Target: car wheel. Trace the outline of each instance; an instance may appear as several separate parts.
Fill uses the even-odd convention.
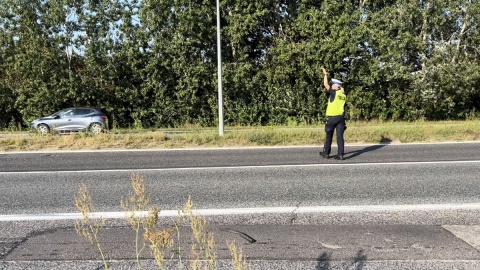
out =
[[[41,134],[41,135],[45,135],[49,133],[50,131],[49,127],[45,124],[41,124],[37,126],[37,132]]]
[[[90,131],[94,134],[96,135],[101,133],[103,129],[101,124],[97,123],[93,123],[90,127]]]

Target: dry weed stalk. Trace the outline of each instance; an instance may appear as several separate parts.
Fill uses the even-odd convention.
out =
[[[165,229],[161,230],[157,229],[158,215],[160,211],[158,208],[153,208],[155,209],[150,210],[148,216],[144,225],[145,232],[144,233],[144,239],[150,243],[149,247],[152,253],[157,264],[161,269],[165,269],[164,266],[164,260],[166,252],[169,248],[173,247],[174,243],[174,228]]]
[[[135,230],[136,234],[136,256],[138,269],[142,269],[140,260],[140,256],[147,242],[157,264],[161,269],[165,269],[164,265],[166,252],[174,246],[175,231],[177,233],[179,269],[183,269],[181,253],[181,249],[180,226],[186,221],[188,221],[194,238],[194,242],[191,247],[191,259],[189,270],[206,269],[213,270],[216,268],[217,260],[214,237],[213,233],[208,230],[206,218],[193,215],[193,204],[189,195],[183,211],[179,211],[179,218],[174,225],[167,229],[157,229],[159,208],[154,208],[149,211],[146,218],[140,216],[139,213],[145,211],[150,205],[151,200],[147,193],[143,175],[137,174],[133,174],[131,177],[133,191],[128,198],[122,199],[121,204],[122,208],[127,211],[127,218],[131,228]],[[75,227],[78,234],[82,236],[91,243],[95,242],[103,260],[105,269],[110,269],[98,238],[98,234],[100,230],[105,224],[105,219],[91,219],[89,214],[93,213],[93,203],[87,186],[82,183],[75,198],[75,206],[81,213],[83,218],[77,222]],[[232,243],[229,247],[232,257],[232,262],[235,270],[243,270],[247,269],[247,265],[241,249],[236,244]],[[142,244],[140,248],[140,229],[144,229]]]
[[[135,172],[131,177],[131,182],[133,190],[129,197],[121,200],[121,206],[127,213],[127,219],[132,229],[135,230],[135,246],[136,258],[138,269],[142,269],[140,258],[141,255],[145,246],[145,243],[140,244],[140,230],[145,221],[138,213],[141,212],[146,211],[150,204],[151,200],[146,191],[144,176]]]
[[[104,265],[105,269],[109,270],[109,265],[104,254],[101,244],[98,238],[99,231],[105,224],[105,219],[92,219],[89,217],[90,213],[93,213],[93,206],[92,199],[87,186],[83,183],[79,188],[77,195],[75,197],[75,207],[79,210],[82,215],[82,219],[77,221],[75,225],[76,233],[85,238],[85,239],[92,244],[95,243],[101,255]]]
[[[248,265],[243,255],[243,252],[241,248],[235,242],[231,242],[229,245],[230,255],[231,253],[232,259],[233,269],[236,270],[244,270],[248,269]]]
[[[188,217],[192,231],[195,241],[192,245],[191,256],[192,256],[192,260],[190,265],[192,269],[199,269],[203,265],[204,269],[208,269],[212,270],[216,268],[216,260],[217,258],[215,248],[215,243],[213,233],[208,230],[207,225],[206,219],[202,217],[195,216],[192,211],[193,207],[193,204],[190,197],[189,197],[186,203],[184,212]],[[204,266],[201,260],[201,255],[204,259],[206,264]]]

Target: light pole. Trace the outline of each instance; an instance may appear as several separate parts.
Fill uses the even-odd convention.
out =
[[[222,80],[222,72],[221,51],[221,44],[220,23],[220,7],[219,0],[216,0],[217,16],[217,49],[218,65],[217,63],[218,69],[218,97],[219,119],[219,135],[222,136],[224,135],[224,129],[223,108],[223,101]]]

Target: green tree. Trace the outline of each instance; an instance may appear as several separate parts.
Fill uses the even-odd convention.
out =
[[[406,5],[388,3],[368,3],[364,1],[357,14],[358,25],[353,36],[358,48],[353,57],[349,59],[348,81],[350,82],[349,110],[348,115],[350,119],[394,119],[412,120],[413,116],[405,104],[413,102],[410,87],[411,81],[410,74],[417,64],[418,54],[421,49],[421,44],[417,41],[416,36],[412,31],[419,24],[418,17],[406,10]]]
[[[275,37],[275,45],[270,50],[268,68],[268,80],[271,87],[268,92],[271,106],[271,115],[274,122],[284,123],[287,117],[294,118],[299,122],[310,123],[319,122],[325,118],[324,114],[326,105],[326,98],[323,94],[323,79],[320,67],[325,66],[336,77],[345,81],[347,88],[351,87],[346,79],[349,71],[349,62],[354,59],[357,46],[354,35],[354,31],[358,24],[359,11],[357,5],[349,1],[299,1],[297,5],[292,6],[285,13],[285,24],[282,32]]]
[[[222,52],[225,120],[227,124],[254,125],[296,123],[318,123],[323,120],[326,104],[320,67],[324,66],[336,77],[344,81],[348,94],[347,118],[354,120],[371,120],[463,119],[477,116],[480,105],[480,27],[480,2],[473,0],[421,0],[357,1],[269,0],[253,2],[234,0],[221,1]],[[68,106],[101,106],[107,109],[118,126],[155,127],[193,125],[213,126],[217,123],[218,107],[217,86],[216,3],[212,0],[66,0],[52,1],[0,0],[0,104],[6,113],[0,115],[0,128],[19,123],[26,125],[31,119]]]
[[[15,109],[16,91],[11,87],[15,82],[16,79],[11,72],[11,67],[14,62],[12,59],[14,55],[13,50],[14,36],[11,30],[12,15],[8,11],[8,6],[4,5],[0,5],[0,28],[4,30],[0,32],[0,107],[3,111],[0,115],[0,129],[6,128],[11,124],[22,123],[22,119],[18,114]]]
[[[87,0],[77,13],[78,17],[77,23],[80,30],[75,40],[75,45],[78,50],[78,55],[82,60],[82,65],[74,72],[80,81],[75,97],[74,106],[96,106],[106,108],[113,117],[114,122],[124,126],[130,125],[131,121],[126,113],[130,108],[125,105],[133,105],[130,99],[125,97],[131,92],[131,73],[128,68],[128,59],[122,58],[122,51],[124,44],[124,31],[129,30],[121,25],[129,23],[128,16],[129,11],[125,5],[132,2],[103,0],[101,1]]]
[[[275,36],[284,19],[280,14],[286,1],[267,1],[249,2],[234,0],[229,1],[222,1],[221,9],[222,15],[222,56],[224,69],[225,117],[227,123],[246,125],[265,124],[270,121],[268,113],[268,91],[269,87],[267,83],[267,57],[273,44]]]
[[[58,3],[22,1],[4,1],[2,17],[9,22],[3,26],[11,34],[12,42],[8,44],[8,51],[13,54],[4,65],[9,67],[8,78],[16,78],[9,81],[8,87],[14,89],[16,98],[15,109],[21,113],[25,122],[42,114],[50,113],[55,109],[70,103],[69,89],[73,85],[68,77],[69,48],[70,32],[65,26],[69,19],[70,11],[62,2]]]
[[[143,80],[142,89],[142,99],[149,108],[142,117],[142,122],[156,126],[175,126],[187,124],[193,124],[212,125],[215,111],[216,111],[215,70],[216,63],[214,22],[215,22],[214,10],[215,4],[212,0],[192,1],[150,0],[142,2],[142,7],[140,11],[140,23],[146,32],[143,41],[144,45],[141,49],[148,60],[144,68],[141,72]]]
[[[480,98],[480,52],[478,48],[478,43],[480,35],[479,20],[480,3],[476,1],[438,1],[436,7],[436,16],[431,16],[437,20],[431,20],[425,23],[426,27],[425,36],[434,38],[425,38],[428,42],[428,54],[424,54],[422,60],[422,68],[415,75],[416,80],[414,86],[416,92],[421,98],[420,102],[423,116],[428,119],[440,120],[445,119],[463,119],[471,116],[475,116],[480,108],[479,104]]]

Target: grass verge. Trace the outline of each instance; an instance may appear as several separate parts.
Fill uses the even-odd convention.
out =
[[[132,149],[176,148],[199,147],[235,147],[254,146],[321,145],[325,137],[324,126],[298,126],[294,127],[276,126],[266,127],[226,127],[224,136],[218,136],[218,130],[210,128],[187,130],[147,130],[143,131],[115,130],[95,136],[85,133],[78,133],[71,135],[52,135],[42,136],[34,133],[4,132],[0,134],[0,152],[17,151],[64,150]],[[473,141],[480,140],[480,120],[463,121],[419,122],[408,123],[404,122],[348,122],[345,137],[347,144],[370,143],[391,143],[434,142],[457,141]]]

